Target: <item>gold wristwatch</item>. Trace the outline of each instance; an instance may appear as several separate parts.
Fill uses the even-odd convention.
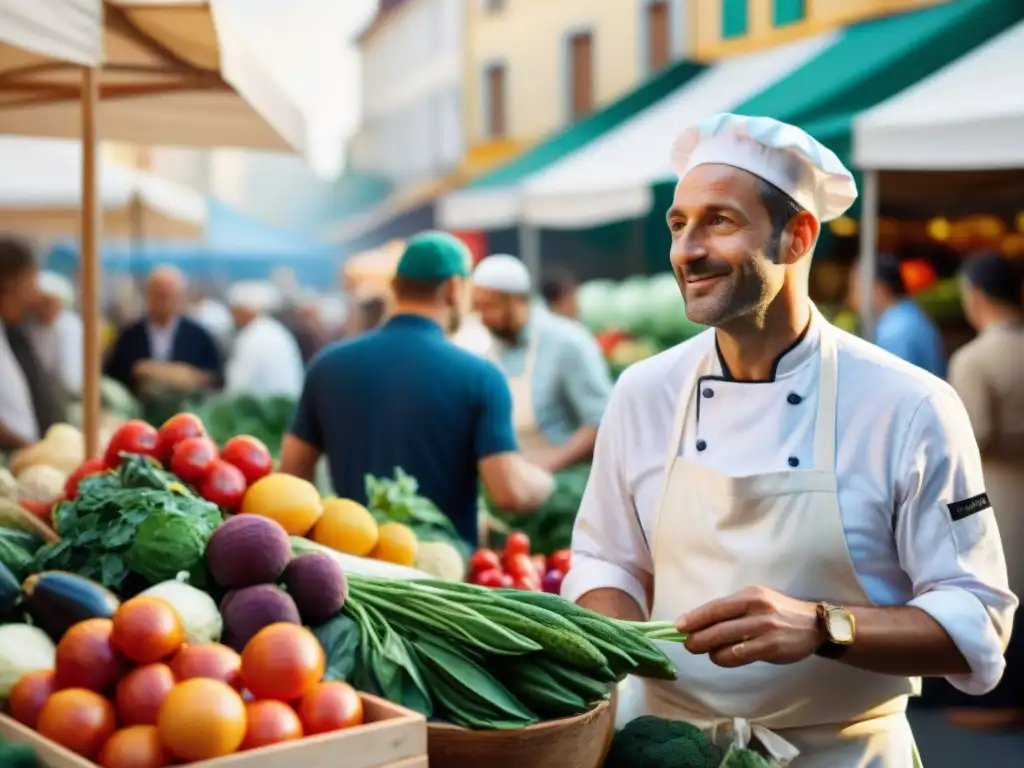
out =
[[[817,649],[816,654],[825,658],[838,659],[842,657],[849,646],[853,644],[856,633],[856,624],[854,615],[844,607],[822,602],[817,605],[818,620],[825,634],[825,642]]]

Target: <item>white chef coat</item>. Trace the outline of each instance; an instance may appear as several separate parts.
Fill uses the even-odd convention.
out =
[[[179,319],[176,317],[162,327],[151,322],[147,322],[147,331],[150,347],[150,355],[151,359],[168,362],[172,360],[174,339],[178,328]]]
[[[304,379],[304,367],[300,349],[293,335],[282,323],[268,316],[259,316],[239,331],[234,341],[232,351],[227,362],[225,374],[225,390],[230,393],[241,393],[261,395],[281,395],[298,397],[301,393]]]
[[[32,397],[26,378],[9,345],[3,323],[0,322],[0,394],[0,422],[9,430],[28,442],[34,442],[40,439]]]
[[[984,494],[980,457],[965,409],[955,392],[943,381],[838,328],[838,369],[836,471],[842,524],[854,568],[866,594],[879,606],[913,605],[929,613],[947,631],[969,663],[971,674],[949,677],[951,683],[967,693],[981,694],[996,686],[1006,665],[1003,656],[1018,599],[1008,589],[1006,564],[992,508],[954,520],[948,505]],[[649,549],[677,401],[684,380],[716,342],[713,329],[629,368],[619,379],[599,431],[591,475],[573,533],[573,567],[563,583],[562,595],[571,601],[599,587],[621,589],[646,608],[652,563]],[[771,382],[731,381],[717,355],[711,375],[701,379],[684,430],[680,456],[735,477],[812,466],[819,373],[820,326],[812,323],[803,337],[778,359]]]

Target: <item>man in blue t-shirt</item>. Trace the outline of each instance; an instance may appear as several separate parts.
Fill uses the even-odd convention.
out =
[[[397,312],[378,330],[326,349],[311,362],[294,421],[283,445],[280,470],[311,480],[321,453],[327,456],[335,493],[366,504],[365,475],[392,476],[398,466],[418,480],[420,492],[447,514],[467,543],[478,543],[477,503],[480,480],[499,507],[527,512],[544,503],[553,489],[552,475],[525,460],[518,452],[512,424],[512,399],[503,374],[494,364],[452,344],[445,335],[456,328],[468,298],[469,252],[460,240],[444,233],[430,232],[410,240],[398,266],[393,284]]]

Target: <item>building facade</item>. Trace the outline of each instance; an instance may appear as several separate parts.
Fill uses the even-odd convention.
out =
[[[956,0],[689,0],[689,19],[693,33],[694,55],[699,59],[708,61],[770,47],[880,16],[914,10]]]
[[[466,0],[465,86],[464,121],[467,151],[462,168],[468,177],[481,173],[607,104],[675,60],[691,55],[687,4],[693,0]]]
[[[465,0],[382,0],[377,16],[358,40],[362,62],[362,118],[360,128],[349,144],[351,168],[358,173],[383,177],[400,189],[414,187],[451,174],[456,170],[463,155],[462,94]]]

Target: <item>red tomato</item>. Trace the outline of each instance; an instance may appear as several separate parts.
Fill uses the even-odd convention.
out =
[[[265,444],[252,436],[236,436],[226,442],[221,453],[222,460],[234,466],[241,471],[246,481],[250,485],[269,474],[273,468],[273,459]]]
[[[211,462],[199,489],[201,496],[211,502],[230,512],[236,511],[240,504],[247,488],[244,476],[240,470],[227,462],[218,459]]]
[[[517,554],[530,554],[530,540],[526,533],[518,532],[514,532],[508,535],[505,545],[505,553],[507,559],[509,555]]]
[[[475,574],[473,578],[474,582],[478,585],[488,587],[505,587],[505,575],[499,569],[488,569]]]
[[[559,570],[563,573],[567,573],[570,569],[571,565],[571,550],[567,549],[562,549],[553,553],[549,559],[548,568]]]
[[[517,577],[514,577],[513,582],[513,587],[518,590],[527,591],[541,591],[541,580],[534,574]]]
[[[98,457],[94,457],[87,460],[76,469],[68,478],[64,487],[64,494],[67,499],[73,500],[77,497],[78,485],[85,477],[103,472],[107,469],[103,459]]]
[[[482,549],[475,552],[472,556],[470,562],[470,568],[472,573],[477,573],[493,569],[501,570],[501,558],[494,550],[488,549]]]
[[[512,554],[506,558],[506,571],[515,579],[523,577],[530,577],[539,581],[541,573],[538,571],[534,562],[530,556],[525,554]]]
[[[559,595],[561,591],[561,586],[565,575],[562,571],[555,569],[551,569],[545,575],[541,583],[543,592]]]
[[[158,450],[158,431],[142,420],[130,420],[114,432],[106,449],[104,460],[106,465],[110,468],[114,468],[122,464],[121,453],[140,454],[159,459]]]
[[[536,570],[540,574],[544,574],[548,569],[547,557],[542,554],[534,554],[530,556]]]
[[[169,418],[159,429],[158,436],[157,458],[166,465],[171,458],[175,447],[181,442],[190,438],[206,436],[206,430],[201,420],[193,414],[187,413],[180,413]]]
[[[218,459],[218,450],[216,445],[209,437],[191,437],[177,443],[172,452],[170,462],[170,471],[185,482],[195,486],[200,485],[213,462]]]

